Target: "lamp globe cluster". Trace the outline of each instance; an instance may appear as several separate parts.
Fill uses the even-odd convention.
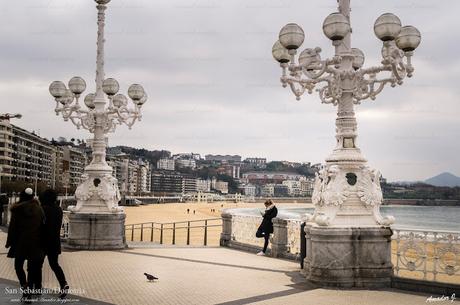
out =
[[[421,41],[421,34],[414,26],[402,26],[399,18],[395,15],[391,13],[386,13],[378,17],[374,24],[374,32],[377,37],[384,42],[394,41],[398,48],[405,52],[414,51],[419,45]],[[272,48],[272,54],[275,60],[282,64],[289,63],[296,51],[304,42],[305,36],[303,29],[297,23],[288,23],[279,31],[279,39],[274,44]],[[349,18],[338,12],[334,12],[327,16],[323,23],[323,32],[334,44],[338,43],[342,40],[351,32],[351,28]],[[319,55],[310,51],[313,49],[306,49],[299,55],[299,61],[302,66],[307,66],[320,61]],[[361,68],[364,63],[364,53],[360,50],[352,47],[351,51],[354,58],[352,67],[356,70]]]
[[[54,81],[50,84],[49,89],[50,94],[55,98],[55,100],[64,106],[72,104],[75,100],[76,102],[74,106],[78,106],[78,99],[85,90],[86,88],[86,82],[80,77],[77,76],[70,79],[68,83],[68,87],[61,81]],[[117,94],[119,90],[119,85],[118,81],[112,78],[108,78],[103,81],[102,88],[103,92],[113,101],[113,106],[118,107],[124,107],[128,105],[128,99],[122,94]],[[132,84],[128,90],[128,95],[136,106],[141,107],[147,100],[147,95],[141,85],[137,84]],[[95,106],[96,94],[90,93],[84,97],[84,103],[88,109],[92,110],[96,108]]]
[[[374,32],[377,37],[384,42],[387,41],[395,41],[397,47],[405,52],[414,51],[419,45],[421,41],[421,35],[417,28],[409,25],[407,26],[402,26],[399,18],[395,15],[391,13],[384,13],[375,20],[374,27]]]

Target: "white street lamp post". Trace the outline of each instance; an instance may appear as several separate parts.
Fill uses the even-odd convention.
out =
[[[335,57],[323,60],[320,55],[321,48],[308,48],[302,51],[296,60],[297,50],[304,41],[305,36],[301,27],[294,23],[289,23],[281,29],[278,40],[274,45],[272,51],[273,57],[280,63],[282,70],[281,82],[284,88],[288,85],[298,100],[306,92],[310,94],[316,89],[322,103],[337,105],[336,134],[336,146],[332,153],[326,160],[326,164],[316,176],[312,199],[315,206],[314,215],[306,214],[307,254],[305,261],[307,278],[322,285],[343,286],[383,286],[388,285],[391,273],[390,243],[391,231],[388,227],[395,221],[392,216],[382,217],[379,209],[383,199],[380,183],[380,173],[368,167],[367,162],[357,145],[357,127],[354,106],[369,98],[373,101],[387,83],[392,87],[402,84],[405,77],[411,77],[414,70],[411,63],[411,58],[421,39],[419,31],[413,26],[402,26],[398,17],[389,13],[381,15],[374,24],[375,35],[383,42],[381,66],[364,68],[364,55],[362,51],[351,46],[350,0],[338,0],[338,11],[329,15],[323,23],[323,31],[335,47]],[[366,271],[360,272],[365,264]]]
[[[147,101],[147,95],[141,85],[135,84],[131,85],[128,90],[128,94],[134,105],[129,107],[128,100],[124,94],[117,94],[119,87],[118,82],[112,78],[105,79],[104,66],[104,30],[106,5],[111,0],[94,0],[97,4],[98,16],[96,75],[96,92],[87,94],[84,100],[85,107],[81,107],[79,99],[86,88],[86,83],[80,76],[73,77],[68,83],[68,89],[62,81],[53,81],[48,89],[56,101],[55,115],[61,114],[65,121],[70,120],[78,129],[82,128],[87,130],[94,135],[90,143],[92,150],[92,161],[86,168],[82,178],[82,182],[77,188],[75,194],[77,205],[67,208],[71,213],[69,217],[70,228],[68,246],[78,248],[117,248],[124,247],[125,243],[123,237],[125,215],[122,208],[118,206],[120,195],[116,179],[112,175],[112,169],[106,161],[107,133],[114,132],[117,125],[126,124],[130,129],[136,120],[141,120],[141,106]],[[104,95],[107,95],[108,106]]]

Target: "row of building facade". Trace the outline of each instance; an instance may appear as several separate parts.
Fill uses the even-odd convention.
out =
[[[202,179],[178,172],[167,170],[157,170],[152,173],[152,191],[155,196],[161,196],[180,195],[191,194],[201,192],[205,193],[214,191],[223,194],[228,194],[228,182],[220,181],[215,178],[209,179]]]
[[[81,181],[81,176],[87,163],[91,158],[91,149],[82,143],[78,147],[66,141],[50,141],[37,135],[12,124],[7,120],[0,120],[0,180],[23,181],[27,183],[40,183],[55,188],[64,188],[75,189]],[[108,149],[107,160],[113,171],[113,175],[117,178],[121,194],[136,195],[153,195],[157,196],[182,195],[201,192],[206,193],[213,192],[223,194],[229,194],[228,182],[219,180],[215,178],[207,179],[202,179],[176,171],[176,166],[194,169],[201,158],[199,154],[190,153],[173,155],[169,158],[160,159],[156,164],[156,168],[146,160],[134,159],[128,154],[123,153],[120,149]],[[311,194],[312,180],[300,175],[289,173],[278,173],[257,171],[253,172],[241,173],[241,167],[243,163],[250,164],[265,165],[266,158],[249,158],[242,161],[239,155],[206,155],[204,160],[219,164],[217,170],[218,174],[225,174],[233,178],[239,184],[238,191],[248,196],[307,196]]]
[[[0,178],[4,183],[8,181],[17,182],[21,181],[32,185],[37,184],[59,189],[75,189],[80,183],[84,169],[90,159],[91,150],[84,145],[77,147],[71,143],[63,141],[50,141],[32,132],[28,131],[10,123],[9,120],[0,120]],[[129,194],[145,194],[151,192],[151,168],[149,163],[142,160],[131,160],[127,154],[108,155],[108,163],[113,167],[113,174],[118,180],[120,190]]]
[[[67,188],[78,185],[87,159],[85,153],[69,145],[63,145],[51,142],[41,137],[33,132],[30,132],[12,124],[7,120],[0,120],[0,173],[3,181],[20,181],[44,184],[51,187],[63,187]]]
[[[243,194],[247,196],[276,197],[304,197],[312,195],[314,180],[313,178],[308,178],[302,175],[290,173],[278,172],[249,172],[243,174],[240,188]]]

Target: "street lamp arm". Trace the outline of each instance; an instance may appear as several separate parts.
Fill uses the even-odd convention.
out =
[[[379,80],[375,79],[369,80],[365,80],[361,82],[361,86],[356,89],[353,93],[353,100],[354,104],[360,104],[361,100],[365,100],[369,98],[374,101],[377,95],[382,92],[383,89],[386,84],[390,82],[393,87],[395,86],[395,79],[391,77],[389,78],[381,79]],[[377,87],[375,86],[377,83]]]
[[[362,76],[367,75],[374,75],[381,72],[386,71],[391,71],[391,66],[387,65],[379,65],[381,66],[377,66],[366,68],[360,69],[359,74],[360,75]]]
[[[306,92],[311,95],[317,84],[324,82],[331,83],[333,76],[329,75],[325,77],[321,77],[314,79],[306,78],[302,78],[301,75],[294,76],[287,76],[285,75],[281,77],[281,82],[285,85],[289,85],[292,91],[299,101],[300,97]]]
[[[300,76],[301,72],[310,79],[316,79],[320,77],[325,73],[329,73],[333,74],[338,73],[338,69],[334,68],[342,61],[342,56],[335,56],[321,61],[319,54],[320,50],[318,47],[314,49],[307,49],[303,51],[300,55],[297,64],[295,58],[295,54],[291,55],[291,59],[288,65],[284,64],[284,66],[288,68],[292,76]],[[280,65],[283,67],[283,64]]]
[[[321,102],[325,104],[331,104],[335,106],[338,105],[339,100],[342,95],[343,91],[337,84],[337,83],[332,77],[325,80],[327,81],[327,85],[317,90],[318,91]]]
[[[328,59],[324,61],[322,61],[316,66],[312,69],[308,69],[304,67],[303,68],[303,72],[308,78],[313,79],[317,79],[321,77],[325,73],[335,74],[339,71],[332,66],[338,63],[337,62],[334,57],[333,59]]]
[[[403,52],[389,43],[385,43],[382,51],[383,55],[382,65],[378,66],[361,69],[358,71],[356,79],[357,87],[353,94],[355,104],[359,104],[361,100],[369,98],[375,101],[376,96],[382,91],[385,85],[389,83],[393,88],[397,85],[402,85],[403,80],[406,76],[411,77],[414,70],[411,61],[412,52]],[[378,79],[377,76],[381,73],[390,72],[390,76],[388,77]],[[404,62],[404,57],[406,57],[406,62]]]

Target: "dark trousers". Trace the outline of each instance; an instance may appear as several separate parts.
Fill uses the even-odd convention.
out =
[[[264,246],[262,251],[265,253],[267,249],[269,241],[270,234],[259,230],[256,233],[256,237],[259,238],[264,238]]]
[[[14,263],[15,270],[21,287],[27,287],[31,289],[42,289],[42,268],[43,260],[41,259],[31,260],[27,260],[27,279],[23,268],[26,258],[16,257]]]
[[[61,289],[67,284],[65,276],[63,271],[58,262],[58,258],[59,254],[48,254],[47,256],[50,267],[54,273],[59,283]]]

